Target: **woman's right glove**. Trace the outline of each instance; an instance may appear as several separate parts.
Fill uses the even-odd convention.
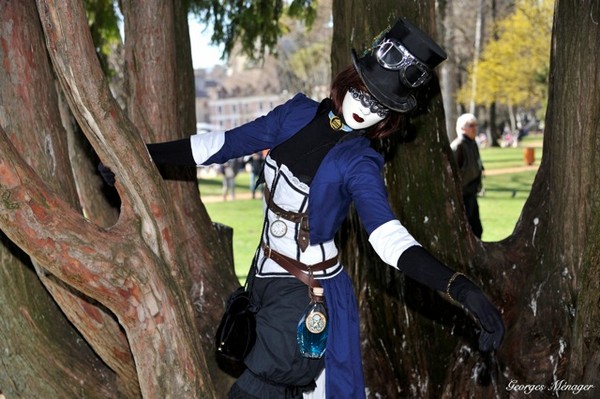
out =
[[[147,149],[154,163],[158,165],[196,166],[196,165],[192,152],[190,138],[187,138],[168,142],[158,143],[146,144]],[[115,175],[112,170],[100,162],[97,168],[105,182],[110,186],[114,186],[115,182]]]

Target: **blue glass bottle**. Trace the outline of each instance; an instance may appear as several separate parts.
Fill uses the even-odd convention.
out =
[[[297,341],[300,352],[304,357],[311,358],[321,358],[325,351],[326,347],[328,332],[328,315],[323,296],[323,287],[314,287],[312,290],[311,301],[305,310],[297,326]]]

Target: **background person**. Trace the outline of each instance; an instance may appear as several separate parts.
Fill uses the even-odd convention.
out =
[[[220,171],[223,176],[222,187],[222,191],[223,201],[227,201],[228,193],[231,199],[231,200],[235,200],[235,180],[240,168],[240,161],[236,158],[227,161],[220,166]]]
[[[252,199],[256,199],[256,192],[259,186],[258,182],[264,163],[264,159],[261,152],[257,152],[252,155],[248,161],[250,167],[249,184],[249,188],[251,192]]]
[[[461,183],[463,200],[469,224],[475,236],[481,239],[483,228],[481,223],[477,198],[479,193],[482,189],[482,175],[484,168],[481,160],[478,146],[476,141],[477,133],[477,119],[472,113],[465,113],[457,118],[456,127],[457,138],[450,145],[459,168],[459,175]]]

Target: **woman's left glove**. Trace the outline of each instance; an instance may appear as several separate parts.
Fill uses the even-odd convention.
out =
[[[100,161],[97,168],[105,183],[112,187],[113,186],[115,185],[115,175],[113,171],[112,173],[112,170],[106,166],[101,162]]]
[[[456,272],[440,262],[420,246],[412,246],[403,252],[398,261],[398,268],[404,272],[407,276],[437,291],[444,292],[454,300],[460,303],[478,322],[481,326],[479,337],[479,350],[488,351],[499,348],[504,334],[504,326],[499,312],[493,304],[489,301],[480,288],[461,273]]]
[[[487,298],[479,287],[472,282],[461,273],[455,273],[449,280],[446,293],[453,299],[460,303],[468,311],[474,316],[481,326],[481,330],[479,334],[479,349],[486,352],[494,349],[498,349],[502,341],[505,330],[500,313],[492,303]]]

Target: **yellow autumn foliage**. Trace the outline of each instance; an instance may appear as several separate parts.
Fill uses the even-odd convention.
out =
[[[546,103],[554,0],[520,0],[516,3],[514,13],[497,23],[495,27],[497,39],[488,41],[477,64],[469,66],[467,83],[457,92],[457,101],[464,103],[470,102],[472,93],[473,73],[475,73],[475,103],[479,105],[488,105],[494,103],[531,108],[537,108]]]

